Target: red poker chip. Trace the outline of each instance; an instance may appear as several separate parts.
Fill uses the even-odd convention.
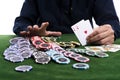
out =
[[[51,49],[51,45],[48,43],[41,43],[39,46],[40,49],[46,50]]]
[[[39,48],[39,45],[44,42],[40,40],[35,40],[31,43],[37,48]]]
[[[69,57],[70,54],[74,54],[68,51],[66,51],[62,54],[64,54],[64,56]]]
[[[70,53],[72,54],[69,54],[69,57],[73,59],[75,59],[77,57],[82,57],[82,55],[74,53]]]
[[[85,57],[81,56],[83,57],[76,57],[75,60],[79,62],[89,62],[91,60],[89,58]]]
[[[31,41],[40,40],[44,42],[41,37],[37,36],[33,36],[32,38],[31,36]]]

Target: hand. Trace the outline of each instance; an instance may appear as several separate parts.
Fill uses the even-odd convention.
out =
[[[29,31],[22,31],[21,30],[20,35],[27,37],[36,36],[61,36],[63,34],[60,32],[50,31],[46,31],[46,29],[49,24],[48,22],[44,22],[44,24],[43,22],[40,28],[38,25],[34,25],[32,28],[32,26],[28,26],[27,29]]]
[[[105,25],[99,26],[98,28],[94,29],[93,33],[92,33],[87,37],[87,41],[88,43],[99,44],[105,45],[114,43],[114,38],[115,38],[113,29],[112,29],[111,25],[107,24]]]

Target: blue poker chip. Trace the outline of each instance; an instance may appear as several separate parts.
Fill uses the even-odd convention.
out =
[[[65,57],[57,57],[55,61],[60,64],[69,64],[70,63],[70,59]]]
[[[46,55],[47,53],[50,57],[53,53],[57,53],[55,50],[51,49],[47,51],[46,50]]]
[[[83,63],[75,63],[74,65],[73,63],[73,68],[81,70],[85,70],[90,68],[89,64]]]
[[[51,56],[53,60],[57,60],[55,59],[59,57],[64,57],[64,55],[60,53],[53,53]]]

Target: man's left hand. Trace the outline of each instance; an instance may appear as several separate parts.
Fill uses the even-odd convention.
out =
[[[92,31],[94,32],[92,33],[87,37],[87,41],[88,43],[99,44],[105,45],[114,43],[114,38],[115,38],[114,34],[114,30],[113,30],[111,25],[107,24],[100,26]]]

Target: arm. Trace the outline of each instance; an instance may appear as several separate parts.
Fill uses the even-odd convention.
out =
[[[36,0],[25,0],[25,1],[21,10],[20,16],[15,19],[14,27],[13,30],[15,34],[20,35],[20,31],[26,31],[28,26],[31,26],[29,25],[34,26],[32,25],[36,24],[38,16],[38,14]]]
[[[96,0],[95,3],[94,11],[93,15],[97,24],[101,26],[102,25],[106,24],[110,24],[111,25],[113,30],[114,30],[115,38],[116,38],[120,37],[120,26],[118,18],[114,7],[113,0]]]
[[[120,28],[119,21],[114,8],[113,1],[111,0],[94,0],[93,16],[94,17],[96,22],[99,26],[98,28],[94,29],[93,33],[91,34],[87,37],[88,43],[104,44],[110,44],[114,43],[115,38],[116,38],[120,37]]]

